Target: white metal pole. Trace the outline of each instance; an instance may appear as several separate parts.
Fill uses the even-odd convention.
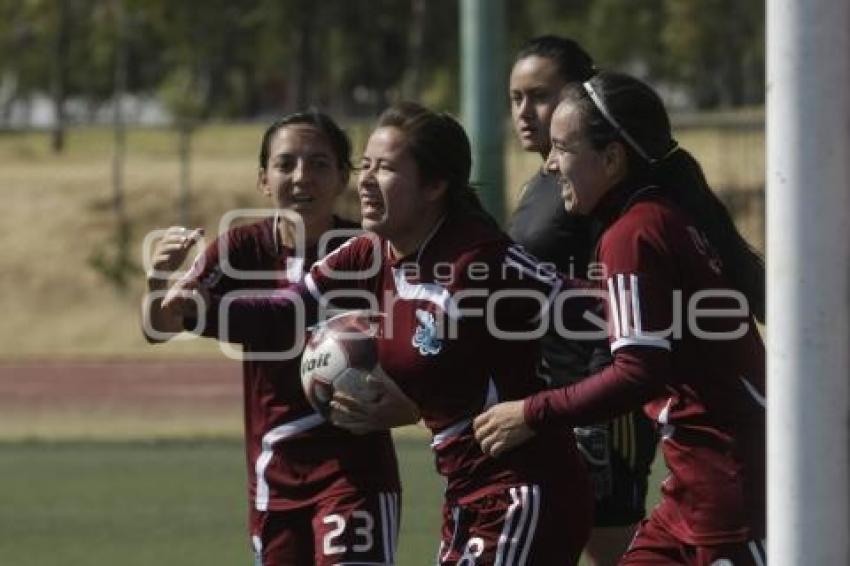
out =
[[[767,0],[767,171],[768,363],[768,554],[770,566],[831,565],[850,565],[850,497],[848,463],[850,448],[850,413],[848,409],[850,373],[850,3],[845,0]]]

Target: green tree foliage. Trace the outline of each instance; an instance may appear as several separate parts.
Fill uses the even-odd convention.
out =
[[[1,0],[0,5],[0,71],[14,79],[16,94],[21,97],[38,92],[46,93],[50,91],[57,58],[61,55],[63,70],[66,74],[65,88],[67,96],[82,96],[100,101],[111,93],[111,31],[106,21],[107,3],[94,0]],[[67,35],[63,40],[59,35]]]
[[[666,22],[661,36],[666,57],[667,79],[688,86],[698,107],[734,106],[764,102],[764,2],[752,0],[665,0]]]
[[[178,2],[167,0],[145,0],[139,3],[139,10],[145,19],[155,43],[161,46],[159,53],[161,64],[156,77],[156,86],[189,80],[193,102],[186,104],[203,117],[213,114],[226,115],[243,109],[248,88],[247,79],[243,70],[258,46],[251,36],[254,30],[249,14],[252,2],[233,2],[229,0],[185,0]],[[175,110],[180,111],[182,106],[178,105]]]
[[[348,115],[371,115],[400,96],[414,97],[441,108],[458,108],[459,10],[458,0],[180,0],[124,0],[126,22],[127,91],[139,94],[175,93],[176,84],[190,83],[191,100],[183,100],[199,118],[261,116],[313,105]],[[762,103],[764,94],[764,6],[762,0],[508,0],[509,56],[526,38],[544,33],[568,34],[583,43],[603,67],[627,70],[686,93],[695,106],[710,107]],[[0,0],[0,103],[40,93],[49,94],[56,74],[56,54],[61,6],[67,10],[67,47],[62,52],[66,74],[64,95],[86,101],[93,109],[113,95],[116,35],[115,0]]]
[[[509,4],[511,27],[511,43],[515,50],[526,38],[543,33],[567,35],[582,43],[602,67],[626,70],[686,92],[696,107],[703,108],[759,104],[764,102],[764,2],[760,0],[560,0],[510,0]]]
[[[45,56],[51,29],[47,2],[36,0],[15,1],[11,0],[3,0],[0,4],[0,62],[5,78],[12,81],[16,97],[34,93],[40,86],[45,92],[49,84],[50,70],[49,61]]]

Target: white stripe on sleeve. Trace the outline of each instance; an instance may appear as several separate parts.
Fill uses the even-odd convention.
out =
[[[664,349],[670,351],[672,347],[670,340],[659,332],[644,331],[642,320],[642,311],[640,303],[639,280],[637,274],[628,274],[629,287],[626,287],[626,274],[616,274],[616,284],[613,276],[608,279],[610,317],[613,323],[614,338],[610,348],[612,353],[625,346],[640,346]]]
[[[611,319],[614,325],[614,335],[619,338],[621,335],[621,331],[619,315],[619,308],[617,304],[617,295],[614,286],[613,279],[609,278],[607,282],[609,294],[609,310]]]
[[[636,335],[642,335],[641,313],[640,308],[638,279],[635,274],[630,274],[630,285],[633,296],[632,306],[634,326]]]
[[[620,313],[621,337],[628,337],[631,332],[631,326],[629,318],[629,308],[628,310],[629,296],[625,288],[625,279],[623,274],[617,274],[617,282]]]

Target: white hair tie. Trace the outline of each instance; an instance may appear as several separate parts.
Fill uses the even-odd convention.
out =
[[[624,140],[646,161],[651,164],[655,163],[660,160],[651,158],[647,153],[629,134],[612,115],[589,81],[589,80],[582,83],[583,88],[587,93],[596,107],[607,121]],[[674,150],[678,148],[678,146],[674,146]],[[666,154],[662,159],[667,156]]]

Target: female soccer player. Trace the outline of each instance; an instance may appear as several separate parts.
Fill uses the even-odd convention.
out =
[[[636,524],[645,516],[645,501],[651,464],[655,454],[657,439],[652,422],[638,410],[624,414],[611,421],[574,429],[589,472],[594,494],[594,528],[584,552],[591,566],[613,566],[625,550],[634,533]],[[574,40],[555,36],[541,36],[529,40],[517,54],[511,73],[509,90],[513,123],[523,150],[540,154],[544,160],[551,153],[550,120],[566,85],[587,80],[596,72],[591,58]],[[587,216],[568,212],[564,208],[557,179],[541,168],[524,186],[509,231],[510,236],[541,261],[550,262],[563,274],[586,278],[588,262],[601,229],[600,224]],[[612,363],[607,341],[589,342],[567,340],[552,327],[542,341],[542,360],[537,372],[554,388],[579,380]]]
[[[575,565],[589,530],[590,501],[586,479],[569,427],[554,427],[505,457],[491,458],[481,452],[473,436],[472,419],[486,407],[503,399],[519,399],[539,389],[533,369],[538,356],[538,341],[526,339],[538,328],[540,311],[559,290],[560,280],[519,249],[497,228],[468,184],[471,165],[470,144],[461,126],[452,118],[407,102],[385,111],[368,141],[361,164],[358,186],[364,227],[371,234],[350,240],[313,267],[303,283],[284,296],[268,298],[235,297],[216,324],[237,335],[251,334],[259,320],[291,338],[293,317],[297,306],[313,314],[330,295],[352,290],[372,295],[383,316],[378,348],[380,365],[416,404],[433,437],[437,469],[447,480],[438,563],[442,565]],[[335,421],[343,424],[348,415],[338,399]],[[215,319],[219,313],[214,292],[206,316]]]
[[[765,477],[764,348],[750,312],[764,320],[764,269],[762,260],[742,239],[724,206],[708,187],[698,163],[672,140],[668,116],[658,96],[645,84],[627,75],[603,73],[571,89],[555,111],[551,126],[552,148],[545,167],[559,179],[566,209],[599,218],[606,225],[597,256],[607,271],[609,338],[614,360],[611,366],[578,383],[495,406],[475,420],[476,436],[485,452],[499,458],[550,428],[594,422],[623,413],[640,404],[660,429],[663,453],[671,474],[662,485],[662,500],[642,524],[620,564],[765,565]]]
[[[392,564],[399,516],[400,492],[396,459],[391,440],[386,432],[358,436],[328,424],[311,409],[300,387],[300,355],[273,355],[281,350],[271,337],[273,331],[259,327],[253,337],[229,337],[243,346],[243,362],[246,438],[251,516],[250,532],[258,563],[267,566],[355,563]],[[350,143],[344,132],[327,116],[319,112],[292,113],[273,123],[264,133],[259,158],[258,188],[274,202],[275,214],[262,220],[230,229],[204,251],[195,264],[193,276],[199,277],[212,292],[221,294],[235,290],[261,290],[266,293],[303,280],[305,269],[317,259],[319,241],[324,239],[331,250],[359,229],[333,215],[334,200],[346,188],[350,169]],[[169,281],[153,276],[148,278],[150,293],[144,312],[146,333],[151,341],[166,339],[185,327],[209,336],[217,336],[215,327],[186,316],[178,301],[163,305]],[[200,232],[177,227],[169,229],[154,252],[153,268],[166,274],[180,266]]]

